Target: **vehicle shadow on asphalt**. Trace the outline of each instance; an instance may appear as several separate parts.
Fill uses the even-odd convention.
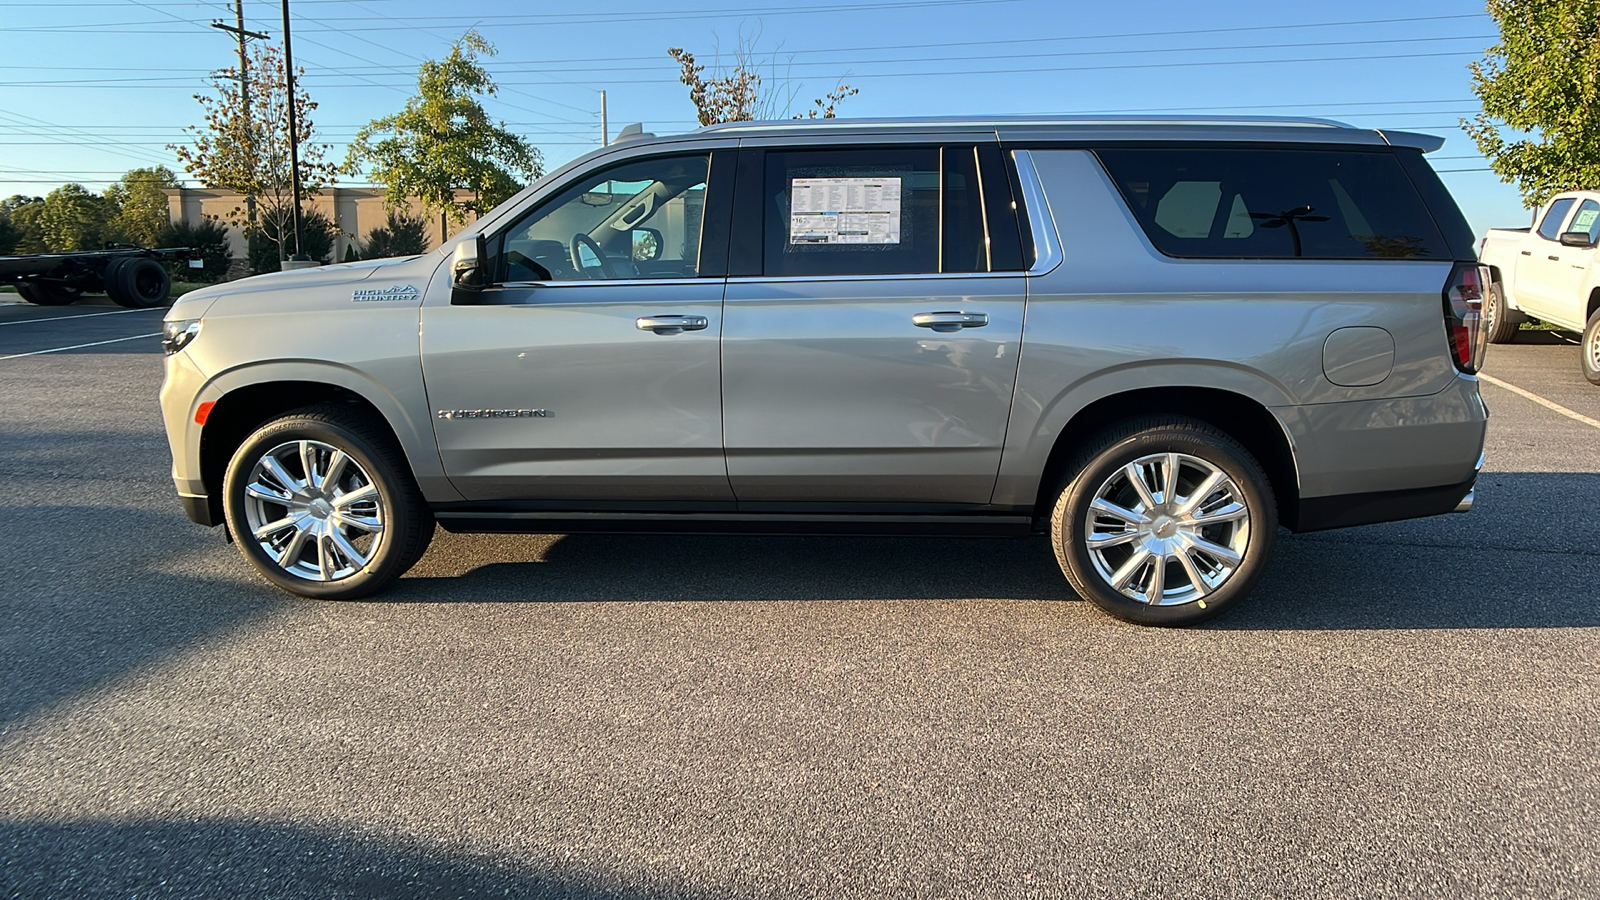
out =
[[[1281,534],[1274,563],[1251,599],[1212,626],[1227,629],[1388,629],[1596,627],[1600,619],[1600,473],[1543,473],[1486,471],[1479,478],[1474,508],[1466,515],[1450,515],[1300,535]]]
[[[0,821],[0,843],[8,863],[0,874],[0,895],[15,897],[80,896],[130,896],[432,898],[506,897],[616,900],[659,895],[696,896],[674,887],[632,888],[608,883],[569,864],[544,870],[528,864],[480,858],[457,852],[340,834],[283,823],[223,819],[178,821],[146,819],[129,821]]]
[[[582,534],[549,539],[538,560],[497,562],[456,573],[403,579],[377,600],[396,602],[492,602],[910,600],[983,598],[1035,600],[1076,598],[1058,570],[1047,539],[715,535],[628,535]],[[474,544],[478,555],[487,555],[482,542],[517,542],[516,537],[448,535],[441,531],[431,553],[449,554],[456,543]]]
[[[117,507],[35,505],[0,508],[5,530],[0,536],[0,578],[4,599],[0,636],[0,730],[33,712],[76,697],[219,636],[242,630],[295,600],[267,586],[250,584],[240,567],[218,571],[238,555],[213,533],[190,525],[180,515]],[[130,536],[111,542],[104,535]]]
[[[1275,559],[1251,599],[1207,627],[1246,630],[1600,627],[1600,546],[1593,523],[1600,521],[1600,473],[1490,473],[1480,480],[1477,504],[1471,513],[1299,535],[1280,530]],[[423,572],[397,583],[378,602],[513,602],[1013,599],[1018,600],[1077,600],[1057,568],[1047,539],[570,535],[548,542],[537,561],[506,561],[441,575]],[[451,554],[454,545],[517,538],[441,534],[430,554]],[[1547,516],[1529,517],[1528,510],[1546,510]]]

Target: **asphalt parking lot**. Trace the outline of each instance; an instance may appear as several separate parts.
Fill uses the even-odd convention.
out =
[[[1177,632],[1119,625],[1072,596],[1042,540],[440,535],[419,567],[377,602],[320,603],[289,598],[253,576],[235,550],[179,513],[157,407],[159,314],[88,305],[43,310],[0,294],[0,891],[9,896],[1029,897],[1597,897],[1600,889],[1600,430],[1502,386],[1508,384],[1600,421],[1600,389],[1582,381],[1574,346],[1546,333],[1490,350],[1488,461],[1471,514],[1280,539],[1275,566],[1249,603],[1211,626]]]

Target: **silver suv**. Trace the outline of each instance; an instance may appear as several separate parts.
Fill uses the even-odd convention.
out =
[[[1146,624],[1193,624],[1230,608],[1261,578],[1279,526],[1306,531],[1459,511],[1470,505],[1488,417],[1474,375],[1485,349],[1477,322],[1483,284],[1468,224],[1422,155],[1442,139],[1306,120],[1044,118],[736,123],[671,137],[637,136],[564,165],[426,256],[286,272],[216,286],[184,296],[168,314],[163,408],[179,495],[191,519],[228,528],[246,557],[271,583],[308,598],[352,598],[377,592],[421,558],[435,530],[503,532],[656,531],[1027,535],[1047,531],[1072,589],[1113,615]]]

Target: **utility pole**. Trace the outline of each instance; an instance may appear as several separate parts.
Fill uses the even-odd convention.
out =
[[[288,133],[294,203],[292,215],[296,257],[303,255],[302,246],[301,185],[298,167],[296,110],[297,102],[295,75],[291,45],[289,0],[281,0],[285,60],[285,71],[288,94]]]
[[[250,119],[251,115],[247,43],[250,39],[267,40],[267,33],[249,31],[244,28],[243,0],[234,0],[236,19],[236,26],[228,26],[219,21],[211,23],[211,27],[233,34],[237,39],[238,46],[239,66],[237,78],[240,84],[241,113],[246,125],[245,132],[247,136],[249,156],[254,157],[253,136],[253,126]],[[257,221],[255,194],[248,194],[246,198],[247,218],[252,225]]]
[[[607,115],[606,94],[605,90],[599,91],[602,138],[602,146],[609,146],[609,135]]]

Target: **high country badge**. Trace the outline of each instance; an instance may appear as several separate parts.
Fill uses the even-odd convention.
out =
[[[396,301],[413,302],[417,300],[420,294],[416,287],[410,284],[403,286],[396,285],[381,289],[373,288],[363,288],[354,290],[352,298],[354,302],[385,302]]]

